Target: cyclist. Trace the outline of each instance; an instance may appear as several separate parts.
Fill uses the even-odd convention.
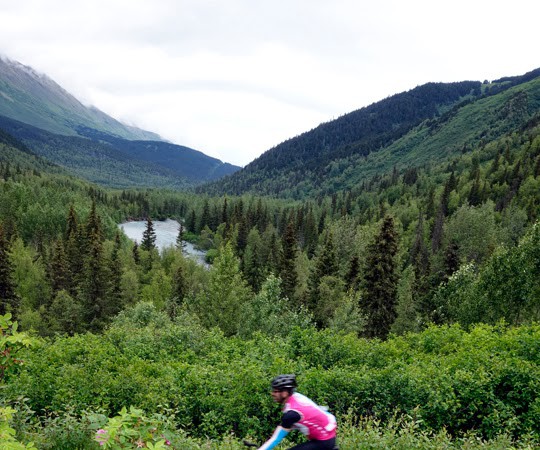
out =
[[[275,377],[271,384],[271,394],[275,402],[283,405],[282,410],[283,414],[280,425],[276,429],[271,438],[262,445],[258,450],[270,450],[277,446],[292,429],[297,429],[307,436],[308,441],[295,446],[288,450],[336,450],[336,431],[337,427],[336,418],[302,394],[295,392],[297,386],[295,374],[286,374]]]

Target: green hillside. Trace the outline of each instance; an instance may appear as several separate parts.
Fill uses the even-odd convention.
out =
[[[506,78],[487,84],[475,82],[449,83],[429,83],[348,114],[285,142],[268,151],[240,171],[201,190],[212,193],[240,194],[246,192],[284,197],[303,198],[332,194],[344,189],[350,189],[374,176],[379,176],[396,169],[402,171],[408,168],[437,163],[463,152],[480,142],[487,142],[524,125],[539,112],[539,98],[538,79],[540,71],[536,70],[522,76]]]
[[[81,137],[54,134],[32,126],[0,116],[0,129],[17,137],[29,149],[44,160],[64,168],[68,173],[94,183],[115,188],[138,187],[166,187],[179,189],[191,186],[193,181],[181,176],[169,169],[150,162],[138,160],[120,151],[108,144]]]
[[[146,139],[157,140],[161,138],[156,134],[123,124],[94,107],[88,107],[84,105],[47,76],[39,73],[29,67],[14,61],[0,57],[0,115],[8,117],[23,122],[53,133],[74,136],[78,136],[78,127],[85,126],[116,136],[128,139]]]
[[[19,63],[0,58],[0,128],[24,142],[34,152],[49,161],[65,168],[75,175],[92,182],[111,187],[168,187],[176,189],[184,189],[234,173],[240,168],[221,161],[190,148],[162,141],[158,135],[124,125],[95,108],[85,106],[49,78]]]
[[[207,181],[211,181],[236,172],[240,167],[223,162],[191,148],[161,141],[149,140],[128,140],[118,138],[86,128],[80,128],[79,133],[95,141],[107,143],[130,158],[143,162],[147,162],[167,169],[179,176],[187,179],[191,184],[200,184]]]
[[[65,169],[74,175],[100,185],[115,188],[142,187],[166,187],[174,189],[186,189],[210,180],[214,180],[236,171],[238,167],[225,163],[192,149],[160,141],[130,141],[109,136],[101,133],[97,139],[95,129],[92,134],[94,139],[54,134],[0,115],[0,130],[15,136],[37,155]]]
[[[511,132],[520,130],[525,127],[540,114],[540,77],[534,80],[506,90],[499,94],[458,105],[450,111],[438,118],[424,122],[401,138],[380,150],[365,157],[352,157],[334,161],[327,172],[328,177],[320,184],[320,189],[333,185],[343,189],[350,189],[362,182],[377,175],[388,174],[395,168],[401,173],[410,168],[439,164],[445,161],[454,159],[476,147],[481,146]]]

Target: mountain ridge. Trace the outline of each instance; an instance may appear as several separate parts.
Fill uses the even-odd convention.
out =
[[[33,154],[40,158],[66,170],[68,173],[91,182],[115,188],[142,187],[170,187],[174,189],[183,189],[191,186],[186,179],[179,176],[168,169],[149,163],[144,163],[132,158],[109,145],[78,136],[68,136],[52,133],[0,115],[0,129],[20,142]]]
[[[538,107],[536,99],[539,95],[531,84],[540,77],[540,68],[520,76],[506,77],[492,82],[468,81],[452,83],[428,83],[390,97],[322,124],[315,128],[283,142],[272,148],[237,173],[198,188],[199,192],[239,195],[246,193],[282,197],[301,198],[332,194],[343,189],[351,189],[353,184],[367,180],[358,174],[371,172],[371,176],[386,173],[393,169],[382,159],[386,149],[394,148],[398,141],[416,136],[421,125],[430,126],[430,133],[437,133],[436,127],[458,126],[465,128],[467,136],[475,133],[473,121],[466,123],[450,122],[463,110],[479,108],[472,106],[483,99],[494,99],[493,108],[497,108],[507,100],[510,113],[524,101],[532,102],[531,108],[520,118],[504,116],[504,111],[494,112],[490,123],[483,121],[477,125],[482,127],[477,133],[477,139],[485,138],[495,129],[499,129],[499,134],[521,124],[532,117]],[[525,85],[534,90],[529,100],[519,99],[519,92],[514,100],[502,96]],[[395,157],[404,150],[394,149],[393,163],[406,170],[405,157]],[[417,163],[429,161],[430,155],[426,153],[418,157]],[[477,110],[480,117],[483,111]],[[504,121],[508,122],[505,129]]]
[[[31,67],[5,57],[0,56],[0,96],[5,100],[0,102],[0,114],[57,134],[72,135],[78,135],[76,129],[77,125],[84,125],[104,131],[116,136],[131,139],[144,139],[161,140],[160,135],[124,124],[103,112],[94,106],[87,107],[48,76],[37,71]]]
[[[10,134],[21,141],[36,154],[58,165],[73,171],[78,176],[97,183],[112,187],[159,187],[168,186],[178,189],[185,189],[233,173],[238,167],[209,156],[197,150],[164,141],[157,134],[123,124],[95,107],[87,107],[45,74],[40,73],[30,67],[0,56],[0,125]]]

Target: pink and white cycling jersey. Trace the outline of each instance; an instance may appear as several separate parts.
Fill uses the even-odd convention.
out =
[[[337,423],[334,416],[320,407],[311,400],[303,395],[295,392],[291,397],[288,398],[283,408],[283,413],[290,411],[296,411],[301,417],[300,421],[294,424],[293,428],[298,429],[310,439],[319,440],[327,440],[336,436]]]

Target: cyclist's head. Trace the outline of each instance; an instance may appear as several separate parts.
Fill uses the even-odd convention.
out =
[[[297,386],[296,380],[296,376],[293,374],[282,374],[284,375],[279,375],[273,379],[271,383],[271,387],[273,391],[287,391],[291,394]]]

